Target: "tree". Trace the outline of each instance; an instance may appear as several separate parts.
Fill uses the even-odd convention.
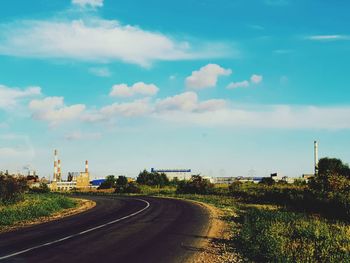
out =
[[[100,189],[110,189],[115,187],[116,185],[116,180],[114,175],[111,175],[107,176],[105,181],[101,183],[101,185],[97,188]]]
[[[145,170],[141,172],[140,172],[137,178],[137,183],[142,185],[155,186],[163,187],[164,186],[169,185],[169,180],[166,174],[162,173],[160,174],[156,172],[151,172],[151,173],[146,170]]]
[[[318,167],[318,174],[311,180],[309,184],[310,188],[316,191],[321,192],[327,193],[334,192],[346,192],[350,190],[350,169],[348,165],[343,163],[340,159],[332,158],[323,158],[319,160]]]
[[[126,177],[124,176],[118,176],[118,178],[116,180],[116,185],[121,186],[126,186],[128,183],[128,181]]]
[[[21,200],[23,196],[23,193],[28,189],[27,180],[24,178],[15,178],[11,176],[7,175],[0,175],[0,202],[5,203],[13,203]]]
[[[178,184],[176,192],[179,194],[209,194],[213,192],[214,185],[207,180],[208,179],[204,179],[199,175],[193,175],[190,181],[180,181]]]

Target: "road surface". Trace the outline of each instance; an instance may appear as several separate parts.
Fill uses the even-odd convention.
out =
[[[0,262],[62,262],[66,263],[73,262],[140,262],[144,263],[151,262],[185,262],[199,251],[201,245],[206,239],[210,227],[209,212],[199,205],[180,200],[145,197],[136,198],[132,197],[86,197],[95,201],[97,205],[92,209],[77,215],[7,233],[0,234]]]

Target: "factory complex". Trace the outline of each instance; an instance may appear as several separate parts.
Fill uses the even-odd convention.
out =
[[[61,165],[61,161],[58,157],[58,152],[56,149],[54,152],[54,172],[53,179],[51,183],[49,183],[49,188],[53,191],[59,191],[82,190],[87,190],[91,188],[90,183],[90,178],[88,165],[88,161],[86,159],[85,164],[85,170],[84,172],[76,173],[69,173],[68,176],[67,180],[63,180],[62,178]]]
[[[35,170],[32,171],[28,170],[28,175],[23,175],[19,173],[11,174],[15,178],[25,177],[28,183],[29,187],[38,187],[42,184],[47,184],[51,191],[69,191],[73,190],[84,191],[88,191],[96,189],[106,180],[105,178],[95,179],[91,180],[91,176],[89,170],[89,164],[87,160],[85,162],[85,169],[81,172],[68,172],[67,179],[63,179],[62,172],[62,166],[61,159],[58,158],[58,151],[54,149],[53,175],[53,179],[49,180],[44,177],[40,179]],[[317,141],[314,141],[314,173],[304,174],[302,176],[297,178],[284,176],[280,173],[275,172],[269,176],[273,181],[292,184],[297,180],[307,182],[318,173],[318,145]],[[199,173],[195,173],[198,175],[214,184],[221,185],[229,185],[234,182],[251,183],[260,183],[265,177],[249,176],[213,177],[203,176]],[[151,173],[165,174],[170,181],[177,180],[179,181],[184,180],[190,180],[193,175],[192,169],[166,169],[150,168]],[[127,177],[129,182],[136,181],[136,176],[133,178]],[[0,175],[10,175],[8,170],[4,173],[0,171]]]

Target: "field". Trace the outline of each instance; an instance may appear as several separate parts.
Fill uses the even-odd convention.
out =
[[[66,197],[61,195],[53,194],[25,194],[24,200],[15,204],[4,206],[6,205],[0,205],[0,230],[6,227],[10,226],[19,222],[30,221],[42,217],[48,216],[56,212],[58,212],[64,209],[76,207],[77,203],[74,199]]]
[[[292,211],[285,206],[281,206],[278,199],[274,205],[270,200],[265,204],[250,202],[244,202],[243,198],[233,197],[228,195],[228,189],[222,186],[215,189],[216,194],[212,195],[203,195],[189,194],[175,195],[175,187],[156,188],[152,187],[142,186],[143,193],[148,195],[169,196],[204,202],[215,206],[221,209],[224,213],[223,219],[227,222],[231,229],[232,237],[230,244],[225,244],[228,249],[237,250],[249,261],[262,262],[350,262],[350,225],[345,221],[341,221],[326,219],[316,214]],[[254,193],[258,194],[259,189],[257,188]],[[265,187],[264,194],[267,190]]]

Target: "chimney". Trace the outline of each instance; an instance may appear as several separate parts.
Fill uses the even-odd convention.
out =
[[[53,180],[56,181],[57,181],[58,167],[57,168],[58,162],[58,152],[55,148],[54,153],[54,173]]]
[[[318,142],[316,141],[314,141],[314,175],[317,176],[318,174],[318,161],[319,163],[318,154]]]
[[[85,163],[85,173],[88,173],[88,160],[86,160]]]
[[[61,161],[59,158],[58,163],[57,176],[59,181],[61,181]]]

